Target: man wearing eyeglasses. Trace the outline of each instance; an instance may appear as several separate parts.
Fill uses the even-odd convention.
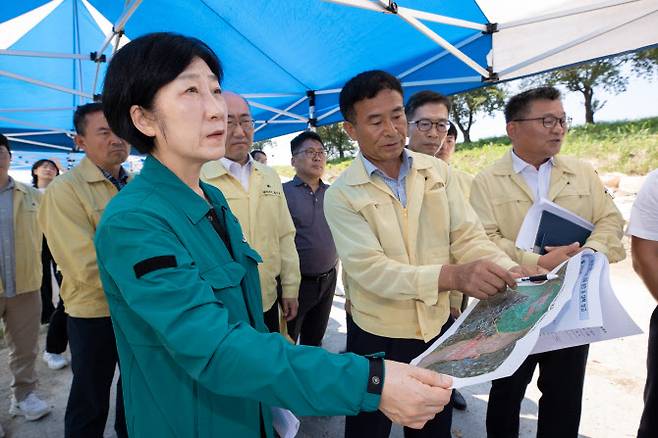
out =
[[[301,345],[320,346],[328,323],[336,285],[336,267],[338,259],[333,239],[324,214],[324,195],[329,186],[322,181],[327,157],[322,139],[316,132],[304,131],[291,140],[291,163],[296,172],[295,177],[290,181],[282,185],[291,215],[296,228],[295,241],[300,260],[301,280],[299,292],[299,308],[297,317],[288,323],[288,333],[295,342],[299,336]]]
[[[232,211],[240,222],[246,240],[262,257],[263,263],[259,264],[259,273],[265,322],[270,332],[279,332],[279,307],[277,303],[277,283],[279,279],[282,292],[281,304],[283,315],[288,322],[294,319],[297,313],[300,279],[299,260],[295,245],[295,228],[288,209],[280,179],[275,170],[254,160],[249,153],[253,142],[254,124],[248,104],[241,95],[224,91],[223,95],[227,106],[227,125],[225,155],[219,160],[207,163],[202,168],[201,176],[204,181],[218,187],[226,198]]]
[[[585,162],[571,157],[558,156],[569,124],[561,100],[560,92],[552,87],[542,87],[523,92],[511,98],[505,107],[506,129],[513,146],[502,158],[476,176],[473,183],[470,200],[473,207],[478,214],[490,239],[519,264],[537,264],[550,270],[580,250],[578,243],[564,246],[548,248],[545,256],[515,248],[517,235],[528,209],[541,198],[545,198],[569,210],[594,224],[595,228],[583,246],[607,255],[610,262],[620,261],[626,256],[621,242],[623,219],[592,167]],[[540,367],[538,386],[542,394],[539,404],[537,437],[577,438],[580,419],[582,393],[588,349],[587,345],[529,356],[512,376],[492,382],[487,414],[487,430],[489,438],[518,437],[520,405],[536,366]]]
[[[451,103],[447,97],[439,93],[429,90],[424,90],[411,95],[405,106],[405,114],[409,121],[408,136],[408,148],[413,151],[440,158],[448,164],[455,147],[456,135],[456,128],[448,119]],[[468,200],[473,176],[452,167],[451,174],[462,192],[464,199]],[[455,290],[449,293],[450,312],[454,319],[458,318],[468,301],[468,297]],[[456,388],[452,393],[451,401],[455,409],[464,410],[468,407],[462,394]]]

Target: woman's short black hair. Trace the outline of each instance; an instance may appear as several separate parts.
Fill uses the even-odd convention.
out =
[[[51,164],[55,167],[57,177],[60,173],[59,168],[55,162],[49,159],[38,159],[32,166],[31,171],[32,179],[32,183],[33,187],[37,188],[38,186],[38,178],[35,172],[37,168],[46,163],[50,163]]]
[[[110,127],[114,133],[129,143],[142,153],[151,153],[154,147],[154,139],[145,135],[134,126],[130,114],[131,106],[138,105],[148,110],[152,109],[155,95],[162,87],[171,82],[190,65],[194,58],[201,58],[222,83],[223,71],[218,57],[210,47],[198,39],[173,33],[162,32],[148,34],[133,40],[118,51],[113,57],[108,67],[102,94],[104,113]]]

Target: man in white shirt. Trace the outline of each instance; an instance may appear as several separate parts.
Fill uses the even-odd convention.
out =
[[[247,101],[241,96],[234,93],[223,93],[227,108],[226,152],[223,158],[205,164],[202,169],[201,176],[204,181],[219,188],[226,198],[232,211],[239,221],[246,240],[262,257],[263,263],[259,264],[259,273],[265,323],[271,332],[280,332],[278,295],[282,296],[280,301],[283,317],[289,322],[297,316],[299,287],[301,279],[298,255],[295,244],[295,227],[289,211],[279,176],[274,169],[254,160],[249,153],[254,137],[254,123]]]
[[[624,259],[625,253],[621,242],[624,221],[593,168],[586,162],[559,153],[568,128],[569,120],[565,113],[559,91],[552,87],[541,87],[523,92],[511,98],[505,107],[506,130],[513,146],[502,158],[480,172],[474,179],[471,190],[470,202],[481,220],[487,235],[516,262],[522,264],[537,264],[550,270],[579,251],[580,243],[546,248],[548,252],[542,255],[516,248],[515,242],[523,220],[533,203],[545,198],[594,224],[594,230],[582,246],[603,253],[611,263]],[[520,408],[526,389],[538,365],[540,370],[537,385],[542,394],[539,404],[537,437],[577,438],[580,420],[582,393],[589,345],[585,345],[532,355],[509,377],[492,381],[487,411],[487,432],[489,438],[509,438],[518,436]]]
[[[658,302],[658,168],[648,175],[633,205],[627,232],[631,237],[633,268],[643,280],[652,295]],[[647,359],[647,376],[644,394],[644,400],[645,404],[638,432],[637,438],[658,437],[658,305],[653,312],[650,323]]]

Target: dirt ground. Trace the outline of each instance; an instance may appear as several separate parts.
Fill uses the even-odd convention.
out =
[[[635,437],[642,409],[642,395],[646,373],[647,333],[637,336],[593,344],[590,350],[584,393],[580,438],[620,438]],[[40,356],[37,365],[40,382],[38,394],[54,407],[50,415],[37,422],[27,422],[21,418],[10,418],[8,412],[10,400],[10,375],[7,365],[7,350],[3,348],[0,352],[0,423],[10,438],[59,438],[63,436],[63,421],[71,375],[70,367],[55,372],[47,368]],[[637,276],[633,273],[629,258],[610,267],[613,287],[623,305],[642,329],[648,330],[649,318],[656,304]],[[482,438],[486,436],[484,421],[490,384],[483,384],[462,389],[469,408],[464,412],[455,411],[453,419],[453,436],[457,438]],[[298,438],[342,437],[343,432],[343,418],[339,417],[302,418],[302,425]],[[346,330],[343,307],[344,298],[336,296],[323,346],[329,350],[336,352],[344,348]],[[522,408],[520,437],[525,438],[534,437],[536,433],[538,402],[540,396],[534,380],[529,387]],[[627,218],[632,198],[621,194],[615,200]],[[113,408],[111,408],[105,437],[113,437]],[[390,437],[402,438],[402,428],[394,427]],[[43,349],[45,332],[41,336],[40,344]]]

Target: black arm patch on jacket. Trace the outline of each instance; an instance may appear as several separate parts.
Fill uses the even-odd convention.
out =
[[[160,269],[169,268],[174,268],[178,266],[175,255],[166,255],[164,256],[158,256],[146,259],[135,264],[133,268],[137,279],[149,273]]]

